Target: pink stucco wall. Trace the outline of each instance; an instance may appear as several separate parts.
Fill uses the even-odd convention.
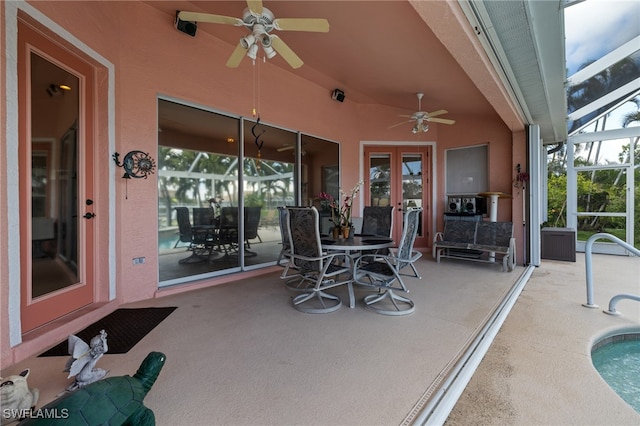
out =
[[[224,66],[231,46],[202,32],[195,38],[175,34],[172,18],[141,2],[44,2],[30,3],[112,63],[115,70],[115,131],[116,151],[123,153],[136,149],[151,153],[157,152],[157,96],[164,95],[240,115],[250,116],[252,106],[252,68],[247,63],[235,70]],[[158,288],[157,217],[157,191],[155,179],[128,181],[117,179],[115,199],[108,199],[107,165],[112,160],[105,147],[101,147],[99,187],[102,216],[98,218],[100,260],[96,270],[98,298],[106,302],[108,291],[108,268],[115,268],[116,305],[155,297]],[[326,89],[299,77],[294,72],[268,64],[261,65],[260,113],[263,121],[341,142],[341,159],[351,161],[359,156],[359,144],[361,140],[402,141],[412,140],[403,126],[390,130],[380,123],[392,123],[401,111],[378,105],[357,105],[347,98],[344,103],[333,102]],[[424,140],[436,142],[435,153],[439,165],[444,164],[444,149],[488,143],[490,158],[490,190],[512,193],[511,181],[515,164],[524,162],[524,134],[514,134],[497,115],[486,117],[457,117],[456,126],[432,126],[428,134],[419,136]],[[69,326],[60,325],[57,332],[43,338],[29,350],[20,352],[9,347],[8,340],[7,256],[6,238],[0,238],[0,305],[2,313],[0,332],[1,364],[6,366],[55,341]],[[108,222],[105,205],[115,205],[116,256],[113,265],[108,265],[106,236]],[[511,202],[501,203],[497,219],[520,223],[522,215],[521,200],[514,198]],[[0,235],[6,234],[6,182],[0,173]],[[350,188],[360,178],[357,167],[343,167],[341,187]],[[444,166],[439,166],[437,180],[438,218],[443,210]],[[0,113],[6,102],[4,65],[0,70]],[[0,161],[6,164],[5,140],[1,140]],[[146,264],[132,265],[132,257],[146,257]],[[4,29],[0,34],[2,58],[5,52]],[[6,129],[5,115],[1,113],[0,124]],[[98,108],[105,109],[104,98]],[[436,225],[441,230],[441,218]]]

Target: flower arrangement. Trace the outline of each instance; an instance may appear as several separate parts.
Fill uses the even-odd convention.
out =
[[[359,191],[364,181],[359,181],[352,189],[349,195],[340,188],[340,197],[341,201],[336,200],[329,194],[325,192],[321,192],[316,196],[316,200],[326,203],[327,207],[331,210],[331,218],[332,222],[336,228],[343,227],[349,227],[351,224],[353,199]]]

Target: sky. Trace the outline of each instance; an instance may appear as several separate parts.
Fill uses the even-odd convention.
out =
[[[565,8],[565,18],[566,58],[569,76],[575,73],[582,64],[591,59],[596,60],[640,34],[640,0],[587,0]]]

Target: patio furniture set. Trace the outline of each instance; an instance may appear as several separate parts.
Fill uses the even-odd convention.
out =
[[[355,308],[354,284],[375,292],[364,297],[365,306],[378,313],[388,315],[407,315],[415,310],[414,302],[405,296],[409,291],[402,278],[404,268],[411,267],[413,277],[420,278],[413,264],[422,254],[413,248],[422,208],[407,208],[404,214],[404,227],[398,248],[392,248],[395,242],[390,238],[393,208],[367,208],[363,217],[363,229],[371,234],[362,234],[347,238],[335,238],[321,235],[319,225],[319,215],[316,207],[289,207],[280,209],[282,247],[279,264],[284,260],[284,269],[281,275],[288,288],[298,293],[292,299],[293,307],[305,313],[332,313],[343,305],[340,297],[330,292],[334,288],[347,285],[349,294],[349,307]],[[374,216],[382,228],[371,225]],[[380,219],[379,214],[387,215],[388,219]]]
[[[221,207],[219,216],[214,217],[211,208],[193,208],[193,225],[190,219],[188,207],[177,207],[176,211],[179,230],[179,239],[176,244],[182,242],[190,245],[186,249],[192,252],[189,257],[179,260],[180,264],[198,263],[210,260],[215,253],[223,255],[215,258],[237,255],[240,247],[238,228],[239,218],[239,212],[237,207]],[[261,207],[244,207],[244,256],[253,256],[257,254],[250,250],[251,246],[249,240],[259,238],[258,231],[261,211]]]

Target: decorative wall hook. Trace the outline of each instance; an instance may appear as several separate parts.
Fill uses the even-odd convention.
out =
[[[119,161],[119,153],[117,152],[113,154],[112,158],[118,167],[123,167],[125,171],[123,178],[127,179],[134,178],[147,178],[149,174],[153,174],[155,167],[155,160],[148,155],[150,154],[137,150],[133,150],[126,154],[122,162]]]

